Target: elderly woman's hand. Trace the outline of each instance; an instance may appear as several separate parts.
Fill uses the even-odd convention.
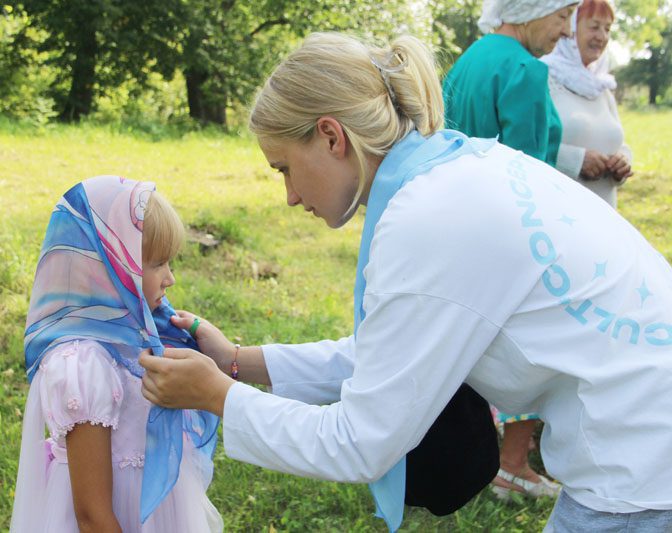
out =
[[[224,403],[228,389],[236,382],[219,370],[211,359],[194,350],[167,348],[163,357],[157,357],[143,352],[138,359],[146,371],[142,379],[142,395],[153,403],[170,408],[181,408],[206,410],[222,417]]]
[[[581,176],[585,179],[598,179],[607,169],[607,163],[609,158],[605,155],[593,150],[586,150],[583,163],[581,170]]]
[[[617,153],[610,157],[607,162],[607,169],[612,175],[614,180],[618,183],[622,183],[633,174],[630,163],[622,153]]]
[[[230,341],[226,337],[220,330],[207,320],[187,311],[177,310],[175,315],[171,318],[171,322],[177,327],[188,330],[192,327],[197,317],[199,322],[195,332],[192,332],[201,352],[210,357],[215,361],[221,370],[225,371],[229,368],[231,359],[235,350],[235,345]]]

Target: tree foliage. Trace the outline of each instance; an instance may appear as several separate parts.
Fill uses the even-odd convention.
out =
[[[378,9],[376,3],[368,0],[261,0],[253,2],[202,0],[192,0],[182,56],[182,67],[186,77],[191,116],[200,120],[223,123],[225,119],[224,110],[228,107],[247,103],[258,86],[280,57],[309,31],[347,30],[367,37],[388,36],[404,25],[412,24],[412,13],[404,0],[387,1],[384,12]]]
[[[174,58],[180,21],[184,15],[184,4],[179,0],[145,0],[138,2],[123,0],[21,0],[10,3],[14,9],[27,15],[30,26],[47,34],[47,38],[40,44],[39,49],[53,53],[51,61],[56,68],[57,76],[51,87],[51,94],[56,101],[60,117],[65,120],[76,120],[92,111],[96,94],[118,85],[130,77],[142,82],[146,80],[147,73],[153,70],[167,76],[171,76],[176,64]]]
[[[439,52],[438,56],[441,72],[445,73],[461,54],[476,40],[482,35],[477,25],[481,12],[482,0],[429,0],[429,8],[432,19],[432,29],[436,45]]]
[[[630,42],[633,49],[637,52],[633,60],[617,74],[620,83],[627,85],[646,85],[649,92],[648,98],[649,104],[655,105],[664,97],[666,92],[672,84],[672,3],[668,0],[621,0],[617,5],[619,13],[618,33]]]
[[[407,30],[436,45],[442,76],[466,48],[480,36],[477,24],[483,0],[427,0],[423,2],[388,0],[383,4],[370,0],[141,0],[7,0],[0,6],[0,113],[47,118],[57,114],[64,121],[76,120],[95,111],[98,102],[109,102],[120,91],[130,100],[144,101],[141,97],[161,78],[170,81],[178,70],[177,82],[184,84],[181,94],[193,120],[226,124],[228,110],[244,107],[279,59],[310,31],[347,31],[369,39],[384,39]],[[646,83],[654,103],[670,84],[670,26],[672,0],[617,0],[618,18],[617,35],[639,53],[630,67],[620,75],[624,83]]]
[[[0,113],[17,118],[27,118],[38,123],[44,123],[53,116],[52,108],[53,102],[47,94],[54,77],[53,72],[44,68],[49,59],[49,54],[39,51],[39,47],[46,37],[45,32],[35,31],[30,25],[26,13],[16,12],[9,5],[0,7]]]
[[[157,72],[169,80],[177,68],[183,72],[191,117],[201,121],[225,124],[227,108],[247,102],[266,74],[288,48],[309,31],[324,30],[347,30],[367,36],[389,35],[396,30],[415,25],[411,9],[404,0],[389,0],[382,11],[373,0],[257,0],[250,2],[238,0],[72,0],[8,0],[13,13],[22,13],[27,26],[47,36],[36,48],[49,54],[57,76],[50,82],[50,93],[63,120],[77,120],[94,110],[97,97],[132,78],[141,89],[151,72]],[[10,62],[19,50],[31,45],[15,39],[6,43],[11,52],[5,60]]]

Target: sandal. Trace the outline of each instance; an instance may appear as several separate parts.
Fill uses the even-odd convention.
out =
[[[518,492],[526,496],[535,498],[542,497],[557,497],[562,489],[561,485],[539,474],[540,481],[535,483],[525,479],[517,477],[510,473],[500,468],[496,476],[523,490],[517,490],[513,488],[498,486],[491,482],[491,488],[496,497],[502,501],[509,501],[511,498],[511,492]]]

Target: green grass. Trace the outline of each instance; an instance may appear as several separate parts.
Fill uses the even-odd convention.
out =
[[[59,126],[38,130],[0,121],[0,351],[0,443],[0,531],[8,528],[20,445],[22,407],[27,389],[22,368],[22,339],[35,265],[46,224],[55,201],[70,186],[87,177],[99,174],[120,174],[133,179],[155,181],[189,225],[208,231],[223,241],[220,247],[203,255],[195,243],[188,244],[175,266],[177,283],[169,295],[175,305],[206,315],[240,343],[297,342],[344,335],[352,330],[352,288],[362,216],[336,232],[298,209],[287,209],[281,176],[269,169],[252,139],[222,135],[212,131],[164,136],[86,125],[78,127]],[[366,487],[296,478],[228,460],[220,447],[217,452],[215,478],[208,494],[223,515],[227,531],[386,531],[383,523],[373,517],[373,506]],[[672,112],[625,112],[622,116],[628,142],[635,152],[635,175],[621,191],[619,202],[622,213],[672,261],[672,158],[664,134],[672,120]],[[486,492],[454,515],[439,519],[419,509],[408,510],[402,531],[541,531],[553,504],[519,499],[505,506]],[[271,274],[255,277],[253,265]]]
[[[656,112],[622,112],[622,120],[626,133],[626,141],[633,151],[635,175],[624,185],[619,194],[619,209],[624,216],[633,223],[668,260],[672,263],[672,140],[669,133],[672,122],[672,109]]]

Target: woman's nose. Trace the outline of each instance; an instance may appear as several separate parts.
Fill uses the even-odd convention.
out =
[[[568,38],[572,37],[571,18],[570,16],[563,24],[562,29],[562,34],[563,36]]]
[[[288,177],[285,177],[284,183],[286,188],[287,196],[287,202],[288,206],[292,207],[298,205],[300,202],[300,197],[293,188],[290,181]]]

